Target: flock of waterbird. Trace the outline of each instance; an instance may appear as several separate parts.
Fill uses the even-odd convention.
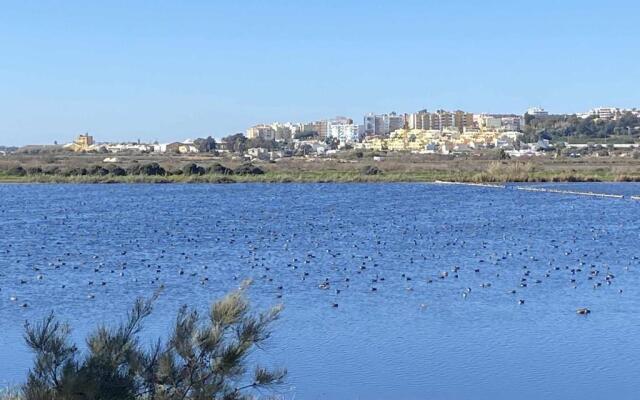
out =
[[[305,206],[288,198],[286,208],[280,196],[263,199],[263,207],[255,207],[255,203],[219,205],[214,213],[203,203],[198,210],[176,207],[184,199],[168,193],[162,202],[141,204],[111,211],[108,203],[89,213],[77,212],[95,203],[88,201],[80,207],[43,206],[26,216],[17,214],[18,206],[0,203],[0,214],[6,234],[0,240],[0,294],[12,304],[25,308],[63,296],[93,301],[101,296],[113,296],[123,287],[138,289],[137,295],[154,288],[165,287],[170,297],[172,287],[188,287],[196,295],[198,288],[229,287],[246,278],[252,278],[262,293],[282,300],[294,293],[308,294],[310,299],[318,299],[337,309],[343,300],[359,296],[376,296],[383,302],[386,295],[404,293],[422,309],[430,307],[433,292],[453,294],[461,301],[468,301],[478,294],[489,293],[522,306],[531,298],[543,299],[545,291],[579,289],[605,290],[622,295],[623,284],[617,284],[619,275],[632,273],[640,261],[632,250],[637,242],[623,222],[611,223],[606,207],[589,209],[589,218],[575,220],[585,212],[565,204],[564,215],[531,214],[525,198],[510,199],[503,205],[477,188],[472,192],[457,189],[455,197],[438,192],[412,193],[411,203],[425,195],[423,206],[407,205],[404,198],[389,197],[370,201],[387,201],[386,205],[354,205],[322,197],[319,205]],[[574,311],[586,316],[592,311],[586,305]],[[528,213],[518,211],[528,207]]]

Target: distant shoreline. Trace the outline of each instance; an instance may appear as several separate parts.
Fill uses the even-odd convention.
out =
[[[309,184],[320,183],[435,183],[442,182],[484,184],[566,182],[567,183],[592,182],[640,182],[640,176],[609,176],[602,174],[569,172],[551,173],[534,173],[511,177],[484,173],[469,174],[460,172],[425,171],[414,173],[382,173],[378,175],[365,175],[358,173],[267,173],[261,175],[231,176],[217,175],[191,175],[147,176],[143,175],[131,176],[64,176],[60,175],[14,176],[0,176],[0,184],[219,184],[252,183],[268,184],[279,183],[305,183]]]
[[[404,182],[427,183],[441,181],[468,183],[487,183],[491,184],[537,182],[640,182],[640,159],[616,157],[592,157],[576,158],[547,156],[512,159],[496,159],[494,154],[460,156],[420,155],[408,153],[389,153],[383,157],[353,152],[343,154],[340,158],[292,157],[269,161],[254,160],[249,162],[237,157],[219,157],[211,155],[175,155],[163,157],[146,154],[118,155],[117,162],[105,162],[102,154],[29,154],[0,157],[0,183],[101,184],[166,184],[295,183],[397,183]]]

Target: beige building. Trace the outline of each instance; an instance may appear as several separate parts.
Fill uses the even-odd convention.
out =
[[[461,110],[457,110],[454,115],[454,127],[458,128],[458,130],[462,131],[466,128],[474,128],[474,117],[472,113],[467,113]]]
[[[450,128],[454,128],[462,132],[466,128],[470,128],[475,127],[473,114],[458,110],[454,112],[443,110],[438,110],[434,112],[428,112],[427,110],[423,110],[416,113],[410,114],[407,119],[407,124],[409,129],[431,130],[445,130]]]
[[[95,144],[93,136],[86,134],[80,134],[73,143],[66,145],[65,148],[69,149],[76,152],[85,151],[89,150],[89,148]]]
[[[425,130],[430,129],[431,123],[430,113],[424,110],[414,113],[410,114],[407,119],[408,127],[410,129],[414,129]]]
[[[272,126],[263,124],[261,125],[257,125],[247,129],[247,137],[250,139],[254,139],[259,138],[270,141],[275,139],[276,133]]]
[[[400,129],[390,134],[389,138],[379,137],[367,137],[362,144],[363,148],[371,150],[379,150],[417,152],[431,152],[436,149],[440,149],[445,152],[458,149],[477,149],[491,147],[504,147],[514,144],[520,133],[514,132],[485,131],[470,128],[461,133],[456,127],[440,130]]]
[[[321,140],[322,139],[326,138],[328,134],[328,128],[329,122],[325,120],[319,121],[304,123],[302,126],[302,132],[316,132]]]

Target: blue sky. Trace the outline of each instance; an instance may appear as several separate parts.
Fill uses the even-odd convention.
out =
[[[68,142],[76,134],[89,131],[99,140],[168,140],[211,135],[219,138],[259,122],[315,120],[344,114],[360,121],[364,112],[412,112],[420,109],[459,108],[474,112],[522,112],[530,105],[540,105],[554,112],[574,112],[605,105],[640,108],[640,44],[639,3],[634,1],[549,0],[527,1],[449,1],[411,0],[385,1],[328,0],[324,1],[245,0],[241,1],[15,1],[0,2],[0,144]]]

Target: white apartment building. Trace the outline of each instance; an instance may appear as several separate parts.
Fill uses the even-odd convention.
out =
[[[328,137],[335,138],[339,140],[341,144],[349,144],[357,142],[359,139],[359,129],[358,125],[354,124],[347,124],[339,122],[330,122],[328,125]]]
[[[586,113],[578,114],[582,118],[594,117],[599,119],[608,120],[616,119],[622,112],[619,108],[603,107],[598,107],[600,108],[595,108],[591,110]]]
[[[408,128],[412,130],[415,129],[424,130],[428,130],[430,127],[430,114],[427,110],[424,110],[414,113],[408,115],[407,120]]]
[[[519,131],[523,129],[524,125],[524,117],[520,116],[507,116],[501,118],[502,123],[501,128],[506,131]]]
[[[376,117],[373,113],[369,113],[364,116],[364,122],[363,126],[364,130],[364,134],[367,136],[371,136],[375,134],[376,128]]]
[[[274,122],[271,126],[274,131],[274,136],[276,141],[288,141],[292,139],[296,133],[301,131],[301,124],[294,124],[289,122],[285,123]]]
[[[504,131],[520,131],[524,125],[524,120],[523,116],[502,114],[475,114],[473,118],[475,124],[480,128],[485,130]]]
[[[626,113],[630,113],[636,116],[640,116],[640,110],[633,108],[629,109],[612,107],[601,107],[592,109],[587,112],[577,114],[579,117],[584,119],[590,117],[594,117],[598,119],[607,120],[617,120]]]
[[[403,129],[405,124],[405,116],[402,114],[393,113],[377,115],[371,113],[364,115],[364,136],[370,136],[374,135],[381,136],[386,136],[398,129]]]
[[[403,129],[405,124],[405,119],[404,115],[399,115],[394,112],[391,113],[386,115],[387,124],[387,128],[389,133],[393,132],[399,129]]]
[[[549,113],[547,111],[540,107],[532,107],[527,110],[527,114],[531,115],[535,117],[545,117],[549,115]]]

